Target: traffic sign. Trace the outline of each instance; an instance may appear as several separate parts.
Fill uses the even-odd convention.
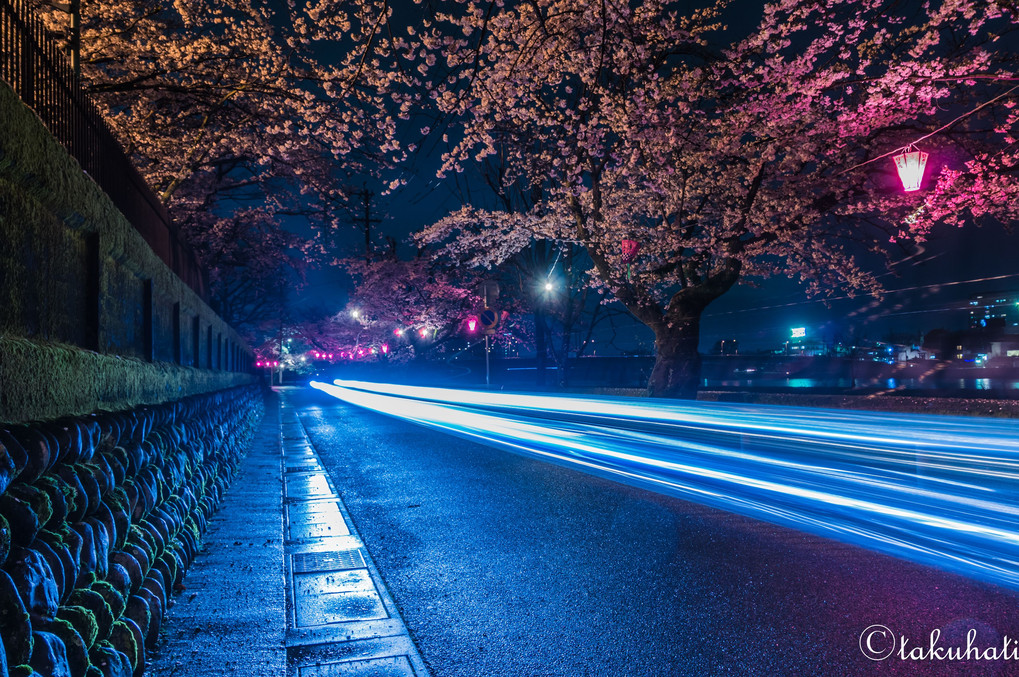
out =
[[[479,314],[479,320],[482,326],[484,333],[488,335],[493,335],[499,323],[499,315],[494,309],[486,308]]]

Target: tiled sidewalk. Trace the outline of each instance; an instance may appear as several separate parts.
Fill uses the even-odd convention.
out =
[[[162,638],[146,673],[158,677],[204,677],[210,675],[237,675],[261,677],[429,677],[429,673],[359,536],[353,531],[348,513],[284,392],[272,397],[250,453],[210,525],[202,550],[184,580],[185,590],[177,595],[163,626]]]

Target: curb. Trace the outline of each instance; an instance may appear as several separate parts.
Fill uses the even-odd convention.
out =
[[[287,592],[287,628],[288,677],[431,677],[429,672],[348,513],[294,409],[282,393],[281,434],[283,456],[284,520],[284,552]]]

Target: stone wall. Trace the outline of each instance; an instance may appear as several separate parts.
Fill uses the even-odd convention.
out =
[[[252,354],[239,335],[155,255],[138,232],[6,84],[0,81],[0,677],[124,677],[141,675],[172,593],[196,554],[208,521],[234,474],[264,407],[251,366]]]
[[[234,474],[263,410],[261,390],[247,386],[149,407],[0,428],[0,674],[21,677],[137,677],[145,671],[145,651],[153,646],[172,593],[196,554],[208,521]]]

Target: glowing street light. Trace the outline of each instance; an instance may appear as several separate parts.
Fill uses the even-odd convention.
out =
[[[893,157],[899,177],[906,192],[917,191],[920,187],[929,153],[921,152],[911,145],[905,148],[902,152]]]

